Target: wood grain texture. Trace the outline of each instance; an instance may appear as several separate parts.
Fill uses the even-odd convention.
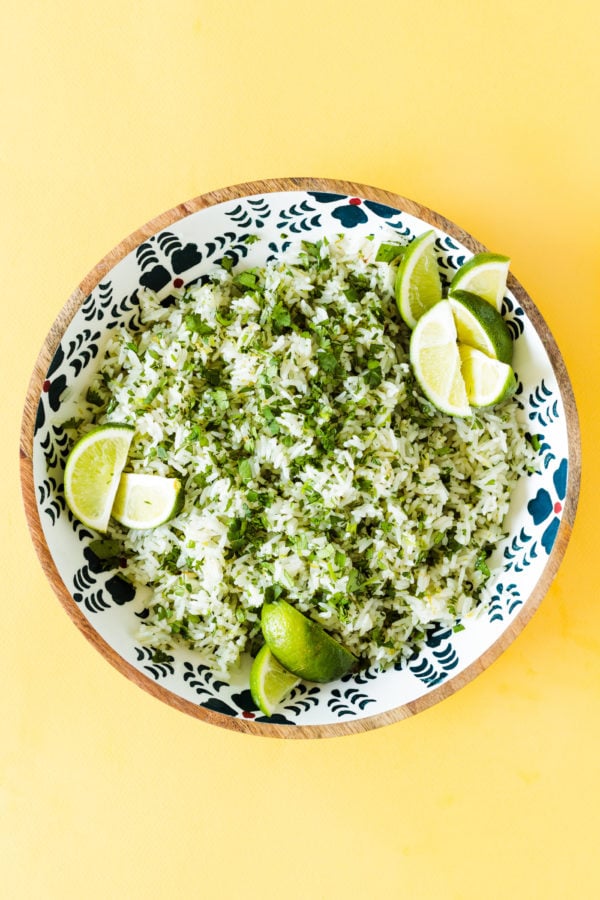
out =
[[[71,619],[96,649],[121,673],[155,697],[179,710],[204,721],[230,730],[278,738],[323,738],[361,732],[396,722],[430,707],[462,688],[494,661],[512,642],[531,618],[547,591],[562,561],[573,527],[579,492],[581,469],[581,449],[577,409],[569,378],[559,350],[539,310],[513,275],[509,275],[508,285],[541,338],[556,374],[566,414],[569,462],[568,487],[561,523],[551,555],[531,595],[504,633],[479,659],[456,676],[417,700],[368,718],[325,725],[305,726],[287,726],[263,723],[219,714],[175,695],[133,667],[103,640],[80,610],[60,576],[50,554],[40,522],[33,478],[33,435],[38,402],[49,366],[66,328],[88,295],[117,263],[148,238],[190,214],[219,203],[252,195],[284,191],[309,190],[344,194],[384,204],[411,214],[449,234],[473,252],[485,251],[485,247],[456,225],[437,213],[411,200],[381,189],[352,182],[306,177],[293,177],[245,183],[216,190],[180,204],[150,221],[122,241],[91,270],[67,301],[50,330],[35,364],[25,401],[21,427],[20,456],[22,495],[31,537],[46,576]]]

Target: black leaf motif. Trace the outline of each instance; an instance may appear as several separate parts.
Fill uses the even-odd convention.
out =
[[[40,429],[44,427],[45,421],[45,414],[43,401],[41,396],[38,404],[35,423],[34,428],[34,433],[36,436]]]
[[[38,500],[40,507],[51,494],[52,489],[49,481],[43,481],[42,483],[37,485],[39,500]]]
[[[373,213],[381,218],[389,219],[399,214],[398,210],[389,206],[372,201],[365,200],[364,205]]]
[[[452,631],[448,628],[438,624],[428,633],[426,640],[426,645],[432,648],[436,648],[440,646],[442,642],[450,638]]]
[[[49,505],[44,508],[44,513],[48,515],[49,518],[52,525],[59,519],[61,511],[61,505],[57,500],[53,500]]]
[[[208,685],[214,691],[220,691],[227,683],[216,679],[213,673],[207,665],[200,664],[194,669],[191,663],[187,662],[184,665],[184,680],[199,693],[209,693]]]
[[[175,670],[173,665],[174,657],[162,651],[146,647],[134,647],[138,664],[143,662],[143,667],[156,681],[169,675],[173,675]]]
[[[300,715],[301,713],[317,706],[320,701],[320,689],[317,687],[309,687],[303,683],[299,683],[293,690],[285,703],[286,712],[290,712],[296,715]]]
[[[349,673],[341,678],[341,682],[347,682],[351,680],[360,685],[364,684],[377,678],[380,673],[380,670],[378,666],[373,666],[361,670],[355,674]]]
[[[96,313],[96,305],[94,299],[93,294],[89,294],[85,299],[82,305],[81,310],[83,317],[86,321],[91,321],[95,317]]]
[[[207,242],[204,248],[206,257],[208,258],[214,255],[217,251],[221,252],[226,245],[235,243],[237,236],[235,232],[225,232],[223,235],[215,236],[215,241]],[[241,253],[241,248],[238,243],[238,249]],[[247,246],[245,251],[247,254]]]
[[[56,468],[62,455],[57,450],[55,444],[52,440],[49,431],[45,438],[40,441],[40,446],[44,453],[44,457],[47,469],[50,470]],[[62,430],[54,425],[52,429],[55,435]]]
[[[227,215],[241,227],[246,228],[252,224],[252,219],[248,213],[240,203],[232,210],[227,212]]]
[[[322,203],[331,203],[346,199],[345,195],[333,193],[323,192],[314,192],[308,191],[309,195],[315,198],[316,201]]]
[[[152,269],[143,273],[140,277],[139,282],[145,287],[156,293],[170,283],[171,279],[171,275],[164,266],[157,264]]]
[[[509,296],[504,296],[502,303],[502,313],[506,321],[506,323],[512,338],[516,341],[524,330],[524,311],[518,306],[517,306]]]
[[[87,562],[90,571],[97,574],[107,570],[106,562],[98,557],[89,547],[84,547],[83,554]]]
[[[327,702],[327,706],[340,717],[344,715],[356,715],[356,711],[351,708],[345,701],[339,689],[336,688],[331,691],[331,696]]]
[[[65,374],[59,375],[48,383],[48,380],[45,385],[49,403],[51,409],[55,412],[60,408],[61,397],[67,385],[67,380]]]
[[[196,244],[188,243],[181,249],[176,250],[172,253],[171,260],[171,264],[175,274],[179,274],[190,269],[199,264],[202,260],[202,256]]]
[[[529,396],[529,404],[530,406],[529,419],[538,423],[543,427],[549,426],[558,416],[559,412],[558,399],[552,400],[553,395],[551,390],[546,384],[544,379]]]
[[[394,229],[396,233],[402,236],[408,237],[410,234],[410,228],[407,226],[401,221],[395,223],[391,222],[388,223],[390,227]]]
[[[159,262],[159,260],[154,248],[151,243],[145,242],[138,247],[136,251],[136,257],[141,268],[145,269],[149,266]]]
[[[101,589],[99,591],[88,595],[84,597],[78,594],[73,594],[74,599],[78,602],[83,602],[84,607],[91,613],[95,614],[102,612],[110,608],[110,604],[105,600]]]
[[[424,658],[420,662],[408,666],[410,671],[429,688],[436,686],[446,679],[447,675],[446,671],[437,671],[428,659]]]
[[[116,575],[107,581],[105,586],[115,603],[120,606],[132,601],[135,596],[135,590],[134,586],[120,575]]]
[[[77,591],[83,592],[87,590],[91,587],[96,584],[96,580],[95,575],[100,571],[91,565],[85,565],[75,572],[73,579],[73,584]]]
[[[459,246],[449,235],[445,235],[436,242],[442,249],[459,250]]]
[[[281,713],[275,713],[269,717],[265,716],[256,717],[255,720],[257,722],[273,724],[293,725],[296,724],[286,718]]]
[[[238,711],[219,699],[215,698],[212,698],[200,704],[202,707],[230,716],[237,716]]]
[[[111,329],[120,324],[121,318],[132,312],[133,313],[125,323],[130,330],[137,331],[141,328],[141,323],[139,317],[139,296],[136,289],[131,295],[125,297],[118,303],[113,304],[111,311],[111,319],[106,325],[107,329]]]
[[[257,710],[257,707],[252,697],[250,690],[243,690],[242,692],[230,695],[232,700],[242,711],[252,712]]]
[[[87,367],[91,360],[97,356],[98,350],[98,346],[94,343],[90,343],[87,348],[81,351],[78,357],[70,360],[69,364],[73,369],[76,377],[83,369]],[[93,339],[96,340],[101,336],[98,332]]]
[[[47,378],[51,378],[54,373],[60,366],[64,360],[64,352],[61,345],[59,345],[54,355],[47,372]]]
[[[510,617],[523,602],[516,584],[512,583],[507,585],[500,583],[497,586],[494,594],[491,599],[487,612],[489,622],[504,621],[505,613],[507,613]]]
[[[113,290],[111,281],[99,283],[96,291],[91,293],[86,299],[83,305],[82,310],[85,320],[90,321],[94,319],[98,321],[102,321],[109,308],[112,301]]]
[[[265,219],[271,215],[271,206],[264,198],[258,197],[260,198],[249,198],[248,203],[252,208],[255,214],[260,216]]]
[[[433,655],[443,667],[447,671],[454,669],[458,664],[458,657],[451,643],[448,643],[445,648],[433,651]]]
[[[164,232],[157,236],[157,242],[161,250],[168,255],[172,252],[182,247],[181,242],[177,236],[171,232]]]

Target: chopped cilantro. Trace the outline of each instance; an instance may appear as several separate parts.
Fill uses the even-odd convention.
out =
[[[475,562],[474,568],[479,571],[487,578],[489,577],[491,573],[489,568],[487,564],[487,558],[488,554],[484,551],[481,551],[478,555]]]
[[[289,309],[279,301],[273,309],[271,316],[272,322],[276,325],[278,330],[280,331],[285,328],[291,326],[292,321]]]
[[[105,400],[103,396],[97,391],[93,387],[89,387],[86,393],[86,401],[92,405],[100,407],[104,406]]]
[[[404,245],[389,243],[382,243],[379,248],[375,258],[377,262],[395,263],[401,259],[406,249]]]
[[[155,399],[159,394],[165,385],[166,382],[165,379],[161,379],[149,392],[146,396],[142,402],[142,406],[149,406]]]
[[[250,514],[244,517],[237,517],[233,518],[229,526],[227,534],[231,549],[237,553],[245,552],[248,548],[259,546],[263,543],[266,537],[266,533],[265,522],[262,516],[254,516]]]
[[[259,277],[256,271],[248,270],[236,275],[233,280],[234,285],[244,291],[259,291],[261,288]]]
[[[282,585],[276,582],[276,583],[266,587],[264,594],[264,599],[266,603],[271,603],[278,599],[284,593],[285,589]]]
[[[238,470],[241,481],[245,484],[249,482],[252,478],[252,469],[250,459],[241,459],[238,465]]]
[[[381,384],[383,377],[381,367],[378,361],[373,359],[369,359],[367,365],[367,371],[363,376],[365,383],[371,387],[377,387]]]
[[[215,333],[215,329],[208,325],[198,313],[189,313],[184,316],[184,322],[186,327],[190,332],[199,334],[201,336],[211,335]]]

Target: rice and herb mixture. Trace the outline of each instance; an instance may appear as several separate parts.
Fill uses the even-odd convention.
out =
[[[208,282],[174,292],[165,302],[149,292],[140,294],[141,331],[114,330],[104,361],[88,395],[94,403],[86,425],[118,421],[136,425],[127,470],[180,477],[185,487],[184,510],[168,523],[149,531],[129,531],[112,522],[110,537],[119,541],[125,579],[148,588],[148,613],[138,639],[161,652],[181,641],[200,651],[207,662],[224,672],[236,664],[244,651],[254,652],[261,642],[260,615],[263,600],[281,596],[312,617],[365,663],[387,665],[411,654],[435,623],[453,625],[483,601],[490,553],[501,537],[512,488],[530,461],[530,449],[516,418],[515,400],[464,421],[435,411],[415,387],[408,359],[409,332],[396,310],[391,265],[374,261],[377,248],[369,239],[351,252],[343,239],[305,245],[294,265],[282,260],[234,274],[228,258]]]

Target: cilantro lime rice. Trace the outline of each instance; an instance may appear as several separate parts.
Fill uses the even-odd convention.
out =
[[[119,541],[126,579],[146,589],[148,613],[137,637],[147,645],[163,651],[183,640],[220,671],[231,669],[244,651],[255,652],[260,642],[260,614],[263,601],[280,595],[316,621],[366,663],[386,665],[410,655],[435,623],[452,625],[484,602],[491,552],[501,538],[512,487],[530,461],[530,449],[516,418],[516,400],[470,419],[455,419],[435,411],[415,387],[408,361],[409,331],[399,318],[394,299],[392,266],[375,260],[376,242],[366,240],[358,251],[340,241],[305,245],[294,263],[275,259],[263,268],[234,273],[226,264],[205,282],[173,292],[166,301],[147,291],[140,295],[140,331],[115,330],[88,397],[92,403],[85,427],[106,422],[132,423],[136,429],[127,470],[180,477],[185,487],[185,504],[176,519],[149,531],[129,531],[112,522],[108,537]]]

